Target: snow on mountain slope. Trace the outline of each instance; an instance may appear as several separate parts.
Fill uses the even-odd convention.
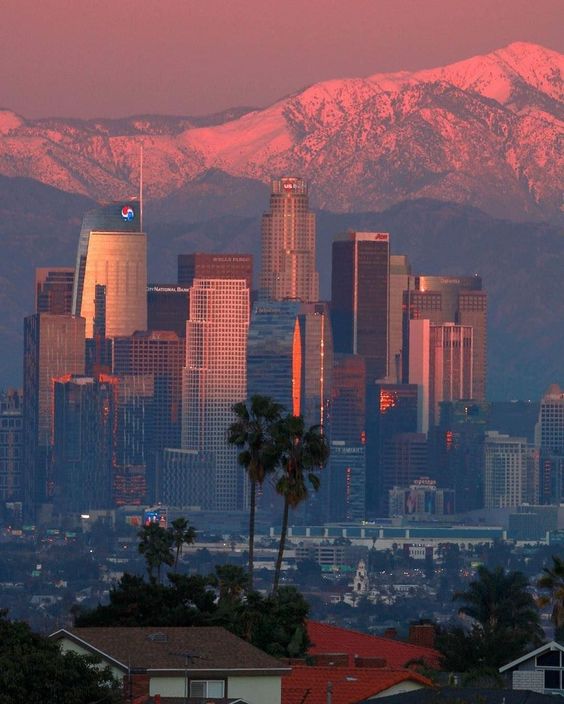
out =
[[[564,56],[536,45],[519,42],[491,53],[447,66],[423,71],[376,74],[366,79],[357,78],[319,82],[264,109],[246,112],[232,120],[210,119],[205,127],[188,118],[146,116],[121,120],[24,120],[8,111],[0,112],[0,174],[30,177],[66,190],[104,199],[127,196],[137,189],[139,145],[144,144],[147,197],[162,197],[185,188],[207,171],[217,169],[231,176],[268,182],[273,175],[292,172],[311,180],[314,205],[341,211],[382,209],[405,199],[427,197],[471,204],[498,216],[556,218],[560,214],[562,183],[561,141]]]

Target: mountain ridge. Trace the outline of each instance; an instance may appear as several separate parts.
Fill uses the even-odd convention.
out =
[[[438,68],[372,75],[366,78],[335,79],[317,83],[260,109],[241,108],[202,118],[142,116],[112,120],[77,121],[61,118],[25,119],[9,111],[0,111],[0,175],[29,177],[65,190],[104,200],[126,197],[137,190],[140,144],[144,145],[144,170],[148,198],[164,198],[187,187],[210,171],[220,170],[234,177],[268,183],[272,176],[295,172],[310,181],[312,204],[342,212],[385,209],[405,200],[428,198],[473,205],[494,216],[520,220],[562,220],[561,199],[562,187],[560,141],[564,126],[564,55],[538,45],[518,42],[493,52]]]

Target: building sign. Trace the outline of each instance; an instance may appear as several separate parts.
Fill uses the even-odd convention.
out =
[[[135,216],[133,208],[130,206],[126,205],[122,207],[121,212],[122,219],[125,221],[129,221],[133,220]]]

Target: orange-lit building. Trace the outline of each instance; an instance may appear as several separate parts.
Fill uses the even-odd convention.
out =
[[[315,214],[309,210],[308,185],[302,178],[287,176],[273,181],[270,199],[270,209],[262,216],[262,231],[260,287],[261,295],[272,300],[281,301],[286,299],[297,300],[304,302],[316,302],[319,298],[319,277],[316,268],[316,233]]]

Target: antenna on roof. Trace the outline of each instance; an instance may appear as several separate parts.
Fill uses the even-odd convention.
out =
[[[140,215],[140,231],[143,232],[143,143],[140,146],[140,164],[139,187],[139,193]]]

